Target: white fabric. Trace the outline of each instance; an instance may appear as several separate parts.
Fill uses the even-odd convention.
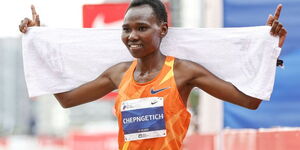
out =
[[[29,96],[32,97],[62,92],[70,90],[98,77],[104,70],[113,65],[123,61],[134,60],[122,42],[120,36],[122,31],[118,29],[105,29],[97,28],[89,29],[85,28],[79,29],[48,28],[44,27],[30,28],[23,37],[22,41],[23,47],[23,54],[25,75]],[[200,64],[219,77],[234,84],[239,90],[250,96],[265,100],[269,100],[273,88],[276,66],[276,60],[281,50],[278,46],[278,38],[269,35],[270,27],[264,26],[259,27],[233,28],[170,28],[167,37],[163,39],[161,49],[164,54],[190,60]]]

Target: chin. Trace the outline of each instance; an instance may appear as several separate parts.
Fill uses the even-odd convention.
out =
[[[132,57],[136,58],[140,58],[144,57],[144,55],[136,54],[130,53]]]
[[[141,58],[147,55],[148,54],[143,54],[143,52],[132,52],[130,49],[129,51],[132,57],[137,58]]]
[[[143,49],[139,51],[136,51],[134,52],[128,49],[132,57],[137,58],[141,58],[145,57],[154,53],[154,51],[144,51]]]

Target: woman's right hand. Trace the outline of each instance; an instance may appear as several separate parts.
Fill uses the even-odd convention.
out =
[[[32,16],[32,20],[28,18],[24,18],[21,22],[19,26],[19,28],[20,32],[25,33],[26,33],[28,27],[36,26],[40,26],[40,21],[39,16],[36,12],[34,5],[31,5]]]

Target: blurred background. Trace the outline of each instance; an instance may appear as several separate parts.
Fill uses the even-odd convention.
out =
[[[31,18],[30,4],[34,4],[39,15],[42,26],[53,27],[82,28],[101,27],[112,27],[121,28],[123,16],[130,0],[0,0],[0,17],[1,21],[0,28],[0,150],[112,150],[117,149],[117,122],[112,110],[116,93],[111,93],[100,100],[69,109],[63,109],[58,103],[53,96],[45,96],[29,99],[27,94],[22,63],[22,48],[21,39],[22,35],[18,30],[18,26],[24,17]],[[285,63],[284,69],[278,67],[273,94],[269,102],[263,102],[258,110],[254,111],[217,100],[198,89],[194,89],[189,98],[188,108],[192,115],[192,119],[187,137],[183,149],[190,150],[200,149],[205,150],[236,150],[246,149],[253,150],[257,149],[264,150],[274,149],[279,150],[300,150],[300,130],[296,127],[300,127],[300,66],[300,47],[299,43],[300,37],[300,21],[299,17],[300,11],[300,0],[192,0],[163,0],[168,9],[170,27],[197,27],[208,28],[254,26],[264,25],[269,14],[273,14],[278,4],[284,4],[280,19],[289,32],[280,57]]]

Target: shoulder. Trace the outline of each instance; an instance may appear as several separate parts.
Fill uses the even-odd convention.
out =
[[[196,63],[192,61],[178,58],[175,58],[174,65],[174,67],[179,68],[185,69],[183,68],[189,69],[191,67],[199,65],[199,64]],[[189,68],[186,68],[187,67]]]
[[[185,82],[189,82],[195,79],[196,78],[203,77],[208,75],[211,74],[207,69],[200,64],[197,63],[192,61],[183,59],[175,58],[174,67],[174,72],[175,78],[181,78],[185,80]]]
[[[200,73],[204,70],[206,70],[203,66],[199,64],[192,61],[183,59],[175,58],[174,67],[174,71],[179,72],[183,72],[191,74],[192,72],[192,74],[196,74]]]
[[[121,62],[112,66],[107,69],[108,72],[113,72],[113,73],[117,72],[121,73],[119,72],[126,72],[132,63],[134,61],[129,61],[127,62]]]
[[[114,65],[108,68],[107,70],[103,72],[101,76],[107,77],[108,78],[113,82],[116,87],[118,87],[118,86],[121,81],[124,74],[129,68],[132,63],[132,61],[127,61],[129,62],[122,62]]]

